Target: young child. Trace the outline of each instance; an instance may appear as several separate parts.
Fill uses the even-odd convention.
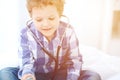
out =
[[[99,75],[97,73],[86,70],[82,70],[82,57],[79,51],[79,43],[74,31],[71,25],[60,20],[62,16],[64,5],[64,0],[27,0],[27,8],[31,18],[31,20],[27,22],[27,26],[23,29],[21,31],[20,40],[20,44],[19,53],[20,63],[19,68],[6,68],[0,71],[0,80],[101,80]]]

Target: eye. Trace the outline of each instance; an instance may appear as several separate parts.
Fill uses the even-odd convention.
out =
[[[36,19],[37,22],[41,22],[43,20],[41,19]]]
[[[52,17],[47,18],[50,20],[54,20],[56,18]]]

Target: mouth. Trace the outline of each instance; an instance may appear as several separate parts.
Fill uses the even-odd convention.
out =
[[[43,29],[41,30],[48,31],[49,31],[53,28],[49,28],[45,29]]]

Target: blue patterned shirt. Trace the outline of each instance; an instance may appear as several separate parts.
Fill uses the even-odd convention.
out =
[[[25,74],[29,73],[34,74],[34,72],[46,73],[51,72],[53,71],[55,67],[55,62],[42,50],[42,46],[43,47],[55,57],[56,57],[57,49],[58,46],[61,46],[59,53],[58,62],[59,66],[58,67],[59,69],[65,59],[66,58],[69,58],[69,62],[73,62],[71,63],[73,64],[68,67],[67,68],[67,80],[77,80],[80,75],[80,71],[82,66],[82,58],[79,51],[79,43],[74,31],[72,27],[72,26],[67,27],[68,24],[64,23],[65,22],[60,22],[59,26],[55,33],[55,37],[49,42],[48,41],[35,27],[33,22],[32,21],[30,25],[29,23],[29,30],[27,27],[21,30],[20,34],[19,43],[20,41],[19,48],[19,65],[20,69],[18,73],[19,78],[20,78]],[[35,36],[37,39],[41,44],[41,45],[38,43],[34,37]],[[34,35],[34,36],[31,34],[31,30]],[[63,37],[62,41],[61,42],[62,35]],[[67,54],[68,54],[67,57],[64,55]]]

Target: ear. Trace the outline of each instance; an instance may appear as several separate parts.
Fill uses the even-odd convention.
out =
[[[30,11],[28,11],[28,13],[30,17],[31,19],[32,17],[32,12]]]

